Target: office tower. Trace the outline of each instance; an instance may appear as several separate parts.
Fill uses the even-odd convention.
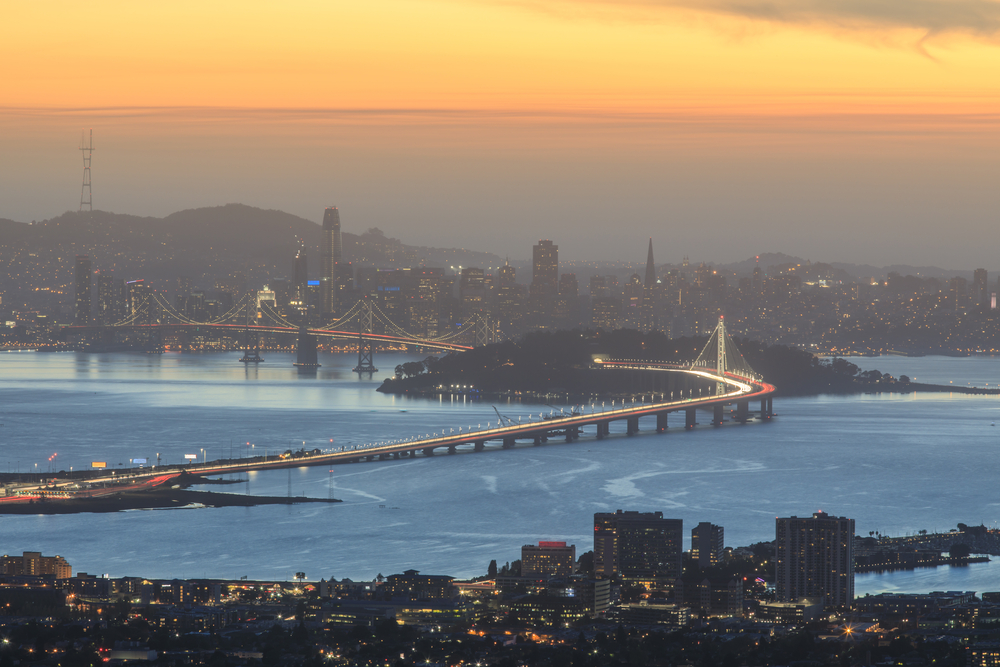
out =
[[[292,293],[292,298],[301,306],[307,306],[307,288],[308,276],[307,257],[304,244],[301,240],[294,259]]]
[[[335,313],[338,307],[337,298],[338,265],[342,260],[341,222],[338,209],[334,207],[325,208],[323,223],[323,238],[321,251],[322,271],[320,279],[321,293],[321,310],[325,313]]]
[[[75,300],[74,321],[75,325],[85,326],[90,324],[91,316],[91,262],[88,255],[75,255]]]
[[[554,296],[558,290],[558,246],[553,244],[551,240],[540,240],[538,244],[533,247],[533,272],[531,288],[532,293],[548,296]]]
[[[539,541],[538,545],[523,545],[521,552],[521,576],[530,577],[560,577],[569,576],[574,573],[576,561],[576,552],[575,545],[568,545],[563,541]]]
[[[790,602],[805,598],[822,598],[826,607],[845,607],[852,604],[854,596],[854,573],[853,540],[855,529],[855,520],[841,517],[833,517],[823,512],[816,512],[810,517],[776,518],[776,592],[779,601]]]
[[[719,564],[722,559],[724,547],[724,528],[707,522],[702,522],[692,529],[691,556],[698,564],[701,569]]]
[[[652,243],[651,237],[649,240],[646,266],[644,284],[645,288],[652,288],[656,283],[656,276]]]
[[[498,325],[507,336],[512,336],[519,332],[525,308],[524,288],[516,283],[515,276],[515,268],[507,263],[498,271],[498,284],[496,294],[496,313]]]
[[[594,519],[594,552],[595,574],[600,577],[620,576],[626,583],[646,585],[647,589],[669,584],[682,575],[683,522],[679,519],[664,519],[661,512],[644,513],[618,510],[614,513],[596,513]]]
[[[656,330],[658,326],[656,314],[658,282],[656,276],[655,266],[653,254],[652,240],[650,237],[648,247],[647,260],[642,292],[642,298],[640,308],[640,330],[647,332]]]
[[[464,312],[468,314],[482,310],[486,305],[486,294],[485,273],[483,269],[471,267],[462,269],[459,285],[459,298]]]
[[[979,268],[974,270],[973,287],[973,294],[976,305],[984,309],[988,307],[989,303],[988,280],[988,273],[986,269]]]
[[[498,284],[501,286],[516,285],[516,275],[515,268],[509,265],[509,260],[505,261],[505,265],[498,270]]]
[[[151,296],[151,291],[148,287],[143,279],[125,282],[125,318],[138,318],[137,323],[147,323],[148,317],[151,311],[149,300]]]
[[[642,282],[639,274],[632,274],[624,287],[623,294],[623,327],[633,329],[642,329],[642,315],[643,297],[644,291]]]
[[[97,301],[96,320],[97,324],[105,326],[113,324],[123,319],[124,309],[123,305],[124,281],[120,279],[115,279],[113,275],[99,271],[97,282]]]
[[[752,284],[752,290],[755,295],[762,295],[764,290],[764,279],[763,274],[759,265],[759,255],[756,259],[756,263],[753,271]]]

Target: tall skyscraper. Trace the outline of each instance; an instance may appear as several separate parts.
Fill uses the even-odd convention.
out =
[[[546,296],[554,296],[558,290],[558,246],[553,244],[551,240],[540,240],[533,248],[533,271],[531,288],[532,292]]]
[[[854,601],[854,570],[853,541],[855,530],[855,520],[842,517],[833,517],[823,512],[816,512],[810,517],[776,518],[776,592],[779,601],[790,602],[805,598],[822,598],[826,607],[846,607]]]
[[[664,519],[661,512],[644,513],[618,510],[614,513],[596,513],[594,517],[594,554],[595,572],[597,576],[606,578],[618,575],[625,582],[643,585],[648,588],[661,587],[670,584],[682,575],[683,522],[679,519]]]
[[[988,273],[986,269],[980,268],[974,271],[973,285],[974,297],[976,305],[983,309],[989,308],[990,302],[990,294],[988,290]]]
[[[91,324],[91,295],[92,289],[91,272],[91,261],[88,255],[75,255],[75,298],[74,321],[76,325],[85,326]]]
[[[716,565],[721,562],[724,548],[724,528],[707,522],[701,522],[692,530],[691,555],[702,569]]]
[[[115,279],[114,275],[99,271],[97,282],[97,299],[96,322],[100,325],[110,325],[123,319],[124,309],[124,282],[120,279]]]
[[[292,297],[301,306],[307,306],[308,273],[307,258],[304,242],[300,241],[294,260],[293,274]]]
[[[322,308],[323,313],[336,313],[338,305],[337,301],[338,291],[337,287],[338,273],[338,265],[342,260],[342,245],[340,216],[337,207],[329,207],[325,209],[323,223],[323,239],[321,252],[322,270],[320,280]]]
[[[657,330],[659,326],[657,315],[658,287],[653,252],[652,241],[650,237],[648,247],[647,260],[642,292],[642,299],[640,309],[640,330],[647,332]]]
[[[650,289],[656,284],[656,273],[653,253],[652,238],[649,239],[644,285],[645,288]]]

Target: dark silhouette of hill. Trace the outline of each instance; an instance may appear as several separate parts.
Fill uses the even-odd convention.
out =
[[[422,373],[422,368],[400,368],[412,376],[385,382],[378,391],[389,393],[416,391],[439,385],[471,385],[484,392],[568,392],[576,394],[610,394],[628,392],[626,387],[613,385],[607,372],[595,371],[590,368],[594,355],[605,355],[610,358],[648,359],[652,361],[691,362],[707,343],[707,337],[669,338],[661,332],[642,333],[635,330],[624,329],[610,332],[575,331],[542,331],[530,333],[515,341],[508,341],[448,355],[423,366],[430,372]],[[883,378],[877,371],[864,372],[856,366],[842,359],[823,361],[800,349],[779,345],[769,346],[745,339],[735,342],[752,368],[777,387],[779,395],[811,395],[827,393],[853,393],[872,390]]]
[[[94,269],[113,271],[117,277],[128,279],[145,278],[162,287],[173,287],[172,281],[179,276],[191,277],[194,285],[210,289],[220,285],[240,289],[290,275],[299,238],[306,244],[311,277],[319,277],[322,227],[315,222],[281,211],[260,209],[239,204],[221,206],[185,210],[160,218],[104,212],[69,212],[52,219],[28,224],[0,219],[0,267],[7,267],[0,275],[0,290],[14,292],[41,286],[68,286],[72,280],[74,255],[90,254]],[[438,266],[498,266],[500,258],[490,253],[406,245],[373,229],[360,233],[342,231],[345,259],[358,265],[388,268],[419,265]]]

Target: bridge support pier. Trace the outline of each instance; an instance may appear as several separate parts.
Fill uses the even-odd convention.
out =
[[[695,427],[697,423],[696,418],[696,409],[692,408],[685,409],[686,417],[685,422],[685,426],[687,429],[691,429]]]
[[[639,417],[631,417],[627,419],[627,435],[632,436],[639,432]]]
[[[449,455],[453,455],[457,453],[456,446],[452,445],[448,447],[448,453]]]
[[[540,446],[542,443],[542,439],[543,439],[541,435],[535,435],[533,439],[533,445],[536,446]]]
[[[662,433],[666,431],[668,427],[668,412],[661,412],[656,414],[656,427],[657,433]]]
[[[515,445],[515,438],[504,438],[502,446],[503,449],[512,449]]]
[[[424,456],[428,457],[432,457],[434,454],[433,455],[434,448],[424,448],[423,450]]]
[[[400,457],[400,452],[396,451],[398,452],[393,452],[393,459],[399,459]]]
[[[475,441],[474,444],[474,451],[476,452],[480,452],[484,450],[485,445],[485,441]]]
[[[769,397],[761,400],[761,411],[760,409],[762,419],[770,419],[773,414],[773,406],[772,399],[773,398]]]
[[[748,421],[749,406],[749,401],[742,401],[737,403],[736,419],[739,423],[744,424]]]
[[[568,427],[567,429],[565,438],[567,443],[570,443],[579,438],[579,429],[572,427]]]
[[[722,426],[724,419],[724,406],[720,405],[715,405],[713,409],[713,425],[718,426]]]
[[[610,434],[610,422],[607,421],[603,422],[599,422],[596,424],[597,430],[597,438],[602,439]]]

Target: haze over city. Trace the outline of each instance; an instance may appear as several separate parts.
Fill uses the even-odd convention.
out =
[[[889,2],[874,8],[816,2],[805,4],[522,2],[380,0],[361,4],[301,2],[279,8],[264,3],[76,4],[23,5],[9,10],[0,53],[9,64],[0,111],[4,149],[1,217],[29,223],[78,209],[82,165],[78,149],[82,131],[94,128],[94,208],[118,213],[163,216],[181,209],[235,202],[293,213],[318,222],[324,206],[339,205],[348,231],[377,227],[407,243],[478,249],[522,259],[537,238],[557,238],[566,259],[642,260],[642,239],[656,237],[661,261],[678,262],[684,255],[721,263],[772,250],[821,261],[993,268],[990,238],[996,223],[998,159],[998,13],[995,3]]]

